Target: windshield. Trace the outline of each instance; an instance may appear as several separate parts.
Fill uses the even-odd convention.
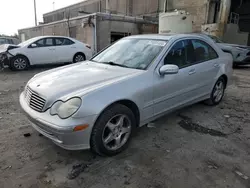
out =
[[[7,40],[4,38],[0,38],[0,45],[3,44],[7,44]]]
[[[17,45],[21,47],[22,47],[34,42],[38,39],[36,38],[32,38],[30,39],[29,39],[19,44]]]
[[[92,61],[102,63],[108,63],[112,65],[120,65],[124,67],[145,70],[151,63],[159,54],[167,43],[167,41],[146,39],[126,38],[128,39],[123,39],[117,42],[96,56],[92,59]]]

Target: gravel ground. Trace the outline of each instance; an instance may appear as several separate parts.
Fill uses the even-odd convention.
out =
[[[31,127],[29,122],[20,109],[18,97],[27,81],[35,74],[51,67],[41,67],[23,72],[13,72],[6,70],[0,73],[0,187],[7,188],[17,187],[30,188],[56,187],[60,188],[73,187],[100,188],[171,188],[186,187],[199,188],[203,187],[240,188],[250,187],[250,82],[250,67],[235,69],[233,84],[227,90],[225,98],[219,106],[213,107],[197,104],[173,113],[159,119],[154,123],[140,129],[133,139],[128,149],[124,152],[112,158],[102,158],[94,155],[89,151],[66,151],[56,146],[49,140],[41,136]],[[25,133],[30,133],[30,137],[24,137]]]

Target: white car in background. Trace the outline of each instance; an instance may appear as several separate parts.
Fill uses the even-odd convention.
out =
[[[36,37],[28,40],[18,45],[6,45],[2,48],[2,52],[0,49],[0,54],[2,53],[5,58],[4,62],[9,65],[10,69],[15,70],[24,70],[33,65],[46,64],[55,64],[71,62],[75,63],[89,59],[92,57],[92,51],[89,45],[83,43],[72,38],[59,36],[39,36],[41,37]]]
[[[234,66],[243,65],[245,65],[250,64],[250,48],[249,46],[234,44],[225,43],[217,37],[216,36],[206,35],[209,37],[225,52],[230,53],[233,57],[234,62]]]

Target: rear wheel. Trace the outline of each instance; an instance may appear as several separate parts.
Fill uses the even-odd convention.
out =
[[[210,97],[211,98],[206,101],[205,102],[209,105],[218,105],[222,100],[224,96],[226,86],[226,82],[224,78],[222,77],[220,77],[217,81],[214,87],[210,96]]]
[[[82,53],[78,53],[74,56],[73,61],[73,63],[81,62],[86,60],[86,58],[84,54]]]
[[[29,60],[24,56],[19,55],[15,57],[11,60],[10,67],[10,69],[16,71],[26,70],[29,66]]]
[[[103,156],[112,156],[117,154],[124,150],[127,147],[136,124],[136,121],[133,112],[127,107],[120,104],[116,104],[104,111],[100,116],[94,126],[91,137],[91,149],[96,153]]]

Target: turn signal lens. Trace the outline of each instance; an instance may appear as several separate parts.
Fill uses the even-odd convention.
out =
[[[89,125],[87,124],[83,125],[76,126],[73,130],[74,132],[83,130],[87,128],[88,128]]]

